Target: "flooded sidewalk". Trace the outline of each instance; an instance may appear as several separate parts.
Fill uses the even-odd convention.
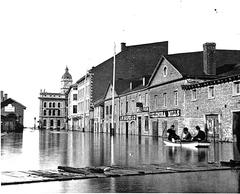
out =
[[[1,181],[2,179],[1,185],[8,185],[21,184],[42,182],[59,181],[76,180],[80,179],[101,178],[127,176],[147,175],[156,174],[183,173],[202,172],[210,171],[235,170],[240,170],[239,166],[236,167],[222,166],[216,163],[211,164],[192,165],[162,164],[140,165],[133,167],[120,166],[116,165],[112,166],[89,167],[81,168],[77,168],[65,166],[58,166],[58,169],[54,170],[39,170],[17,171],[3,171],[1,174]]]

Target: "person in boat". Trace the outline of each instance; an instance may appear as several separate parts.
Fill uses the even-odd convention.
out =
[[[206,135],[204,131],[200,130],[200,128],[201,127],[197,126],[195,128],[198,132],[196,136],[192,138],[194,139],[191,140],[196,141],[204,141],[206,137]]]
[[[176,126],[172,125],[171,126],[167,131],[168,135],[168,140],[172,142],[175,142],[176,140],[180,140],[180,138],[176,133],[174,127]]]
[[[188,142],[192,140],[192,136],[188,130],[188,128],[186,127],[184,127],[183,130],[184,137],[183,137],[182,141],[187,141]]]

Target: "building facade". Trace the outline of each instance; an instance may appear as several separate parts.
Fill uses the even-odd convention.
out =
[[[8,98],[7,94],[3,94],[5,93],[2,91],[1,92],[1,132],[22,132],[24,127],[24,111],[26,108],[25,106],[15,100],[11,98]]]
[[[39,98],[40,102],[39,121],[39,128],[42,129],[55,129],[59,130],[68,129],[67,122],[68,101],[67,100],[66,93],[71,85],[72,81],[72,77],[68,71],[68,69],[66,66],[65,72],[62,77],[61,82],[61,92],[59,93],[47,92],[44,90],[40,90],[40,94]]]

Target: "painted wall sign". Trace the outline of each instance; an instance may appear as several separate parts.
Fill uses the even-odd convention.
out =
[[[181,116],[181,112],[180,109],[175,109],[173,110],[160,111],[152,112],[150,114],[150,118],[158,118],[173,117],[177,117]]]
[[[12,104],[8,104],[8,106],[6,106],[4,110],[6,111],[4,112],[15,112],[15,108],[16,107],[12,106]]]
[[[126,115],[118,117],[120,118],[120,121],[127,121],[136,120],[136,115]]]

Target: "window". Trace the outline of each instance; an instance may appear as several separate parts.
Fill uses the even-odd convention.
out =
[[[77,105],[73,105],[73,113],[77,113]]]
[[[60,116],[60,110],[58,110],[58,116]]]
[[[57,120],[57,126],[60,127],[61,123],[61,121],[59,120]]]
[[[148,116],[145,116],[145,131],[148,131],[149,129],[149,123]]]
[[[52,103],[50,101],[49,106],[50,107],[52,107]]]
[[[112,114],[112,105],[110,105],[110,114]]]
[[[156,95],[154,95],[154,108],[157,109],[158,103],[157,105],[157,100],[158,96]]]
[[[51,110],[49,110],[49,116],[51,116]]]
[[[62,107],[61,106],[60,102],[59,104],[58,102],[58,108]]]
[[[122,116],[123,112],[123,102],[121,102],[120,107],[121,112],[120,110]]]
[[[46,120],[43,120],[43,126],[46,126]]]
[[[167,94],[165,92],[163,95],[163,106],[166,107],[167,105]]]
[[[50,120],[50,125],[52,128],[54,121],[53,120]]]
[[[174,105],[177,106],[178,104],[178,91],[174,91]]]
[[[195,101],[197,98],[197,94],[196,89],[193,89],[191,93],[191,97],[192,101]]]
[[[73,94],[73,100],[77,100],[77,94]]]
[[[208,99],[211,99],[215,97],[214,86],[210,86],[208,89]]]
[[[139,94],[138,102],[142,102],[141,94]]]
[[[45,117],[46,115],[46,110],[43,111],[44,115]]]
[[[52,111],[53,115],[54,117],[55,115],[55,110]]]
[[[126,101],[126,114],[128,111],[128,101]]]
[[[167,75],[167,69],[166,65],[163,69],[163,76],[166,77]]]
[[[132,99],[132,107],[131,105],[132,112],[135,112],[135,108],[136,106],[135,101],[136,100]]]
[[[145,106],[148,106],[148,93],[145,93]]]
[[[108,106],[106,106],[106,115],[108,115]]]
[[[45,101],[44,103],[44,107],[46,108],[47,107],[47,103]]]
[[[55,102],[53,102],[53,107],[55,107]]]
[[[240,81],[238,82],[234,82],[233,85],[233,95],[240,95]]]

